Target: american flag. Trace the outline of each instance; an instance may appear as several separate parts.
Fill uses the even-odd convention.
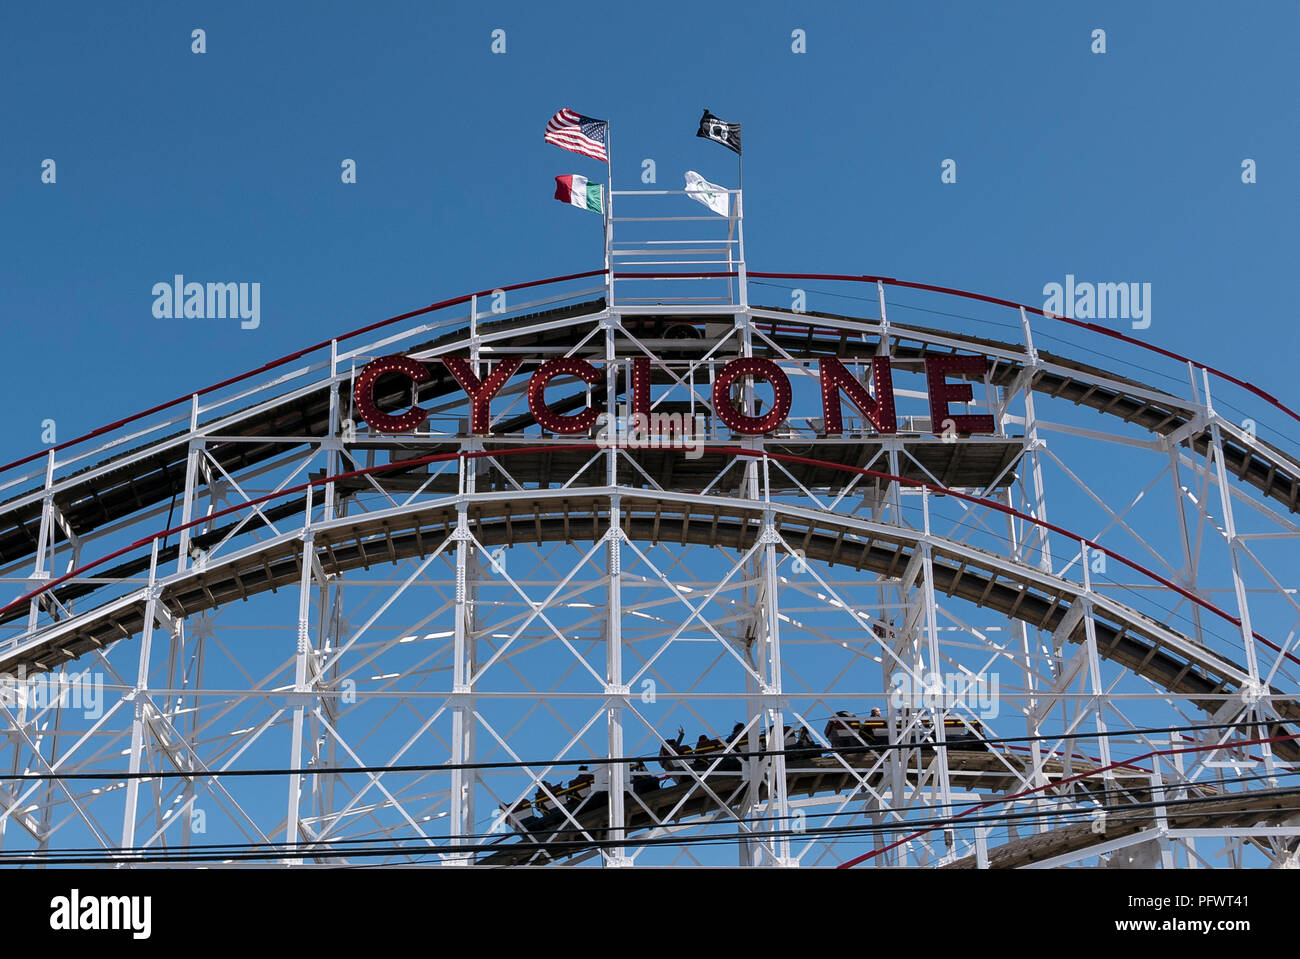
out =
[[[570,151],[604,162],[609,162],[606,147],[608,123],[604,121],[582,116],[566,108],[560,110],[548,121],[545,136],[545,141]]]

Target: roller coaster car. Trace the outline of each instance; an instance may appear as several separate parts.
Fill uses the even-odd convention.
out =
[[[810,759],[821,755],[824,751],[806,732],[802,727],[796,728],[788,725],[783,727],[782,741],[780,746],[774,748],[785,752],[787,763],[792,759]],[[766,752],[768,748],[768,737],[766,731],[759,734],[759,752]],[[740,752],[749,752],[747,736],[733,750]]]
[[[814,741],[809,733],[804,729],[793,730],[787,726],[784,738],[784,746],[787,764],[796,760],[808,760],[822,756],[824,752],[823,748]]]
[[[503,809],[504,818],[517,829],[534,831],[564,818],[561,807],[571,813],[598,803],[608,792],[608,784],[603,773],[599,778],[593,773],[583,771],[566,785],[544,783],[545,789],[539,789],[534,799],[521,801],[508,810]],[[629,772],[631,791],[639,794],[660,789],[660,780],[641,763]]]
[[[964,719],[950,718],[944,720],[944,735],[946,744],[950,747],[956,749],[971,749],[987,751],[989,747],[985,740],[985,732],[979,720],[973,719]]]
[[[876,717],[864,718],[841,712],[829,721],[823,731],[832,749],[847,749],[888,745],[890,740],[888,719]],[[977,720],[966,720],[950,717],[942,721],[945,745],[953,749],[987,749],[982,724]],[[908,732],[903,742],[916,745],[933,745],[936,740],[933,720],[922,719]],[[906,728],[907,722],[899,721],[900,728]]]
[[[521,808],[527,808],[537,817],[544,817],[557,809],[557,800],[560,804],[564,803],[566,788],[560,784],[543,782],[542,787],[538,789],[532,801],[521,804]]]
[[[712,739],[699,742],[692,748],[671,741],[661,747],[659,753],[659,765],[668,773],[680,773],[689,768],[698,771],[706,771],[716,762],[714,772],[723,771],[739,771],[741,767],[741,760],[733,756],[725,756],[720,759],[718,755],[726,750],[726,745],[721,739]],[[692,781],[689,777],[678,776],[675,781],[680,783]],[[742,748],[744,743],[738,743],[735,748]]]
[[[595,789],[595,775],[584,771],[565,785],[544,783],[544,789],[539,789],[532,801],[523,801],[517,804],[506,813],[511,822],[531,829],[558,813],[560,806],[572,810],[582,806],[597,793],[607,792],[607,788]]]
[[[726,756],[720,759],[717,754],[727,751],[734,753],[752,753],[747,732],[734,730],[726,742],[720,739],[703,739],[693,747],[684,746],[679,741],[670,741],[660,749],[660,766],[669,773],[681,772],[689,768],[699,771],[706,771],[716,762],[715,771],[740,771],[743,767],[745,756]],[[781,749],[786,753],[787,761],[792,758],[805,760],[823,755],[823,749],[807,736],[801,736],[801,730],[786,725],[783,729]],[[759,734],[757,751],[762,754],[768,750],[766,730]],[[676,782],[689,782],[689,777],[677,777]]]
[[[852,714],[841,712],[828,721],[824,729],[824,734],[832,749],[840,749],[879,745],[887,745],[889,741],[889,734],[887,721],[881,718],[861,718]]]
[[[639,763],[630,770],[630,780],[633,792],[638,793],[652,792],[660,788],[659,778],[649,771],[643,763]]]

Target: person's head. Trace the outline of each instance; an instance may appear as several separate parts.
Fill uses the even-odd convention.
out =
[[[873,717],[881,717],[881,711],[879,707],[875,707],[871,709],[870,716]]]

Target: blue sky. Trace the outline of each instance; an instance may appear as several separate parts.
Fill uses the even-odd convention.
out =
[[[0,14],[0,54],[8,93],[0,107],[0,321],[8,354],[42,359],[9,363],[2,393],[11,418],[2,442],[6,460],[39,448],[41,419],[56,418],[60,439],[369,321],[477,288],[599,267],[599,222],[552,200],[554,174],[604,175],[600,165],[542,143],[544,121],[561,105],[612,121],[616,187],[640,186],[641,160],[655,158],[660,187],[679,188],[685,168],[732,187],[735,158],[693,134],[702,108],[745,125],[747,256],[752,270],[883,273],[1041,303],[1044,283],[1076,278],[1153,284],[1151,341],[1215,362],[1289,399],[1295,311],[1289,284],[1299,237],[1293,164],[1300,147],[1294,115],[1299,7],[1290,0],[1242,3],[818,3],[810,5],[690,3],[608,6],[562,16],[533,4],[133,4],[128,13],[98,4],[7,5]],[[261,282],[262,326],[245,332],[234,321],[154,319],[151,286],[180,272],[196,280]],[[342,159],[357,160],[358,183],[340,183]],[[957,184],[939,182],[944,158],[957,160]],[[1240,163],[1255,158],[1259,182],[1242,184]],[[193,28],[207,31],[207,53],[190,53]],[[506,54],[491,54],[491,30],[506,30]],[[1092,54],[1090,32],[1106,29],[1107,53]],[[57,161],[57,183],[41,183],[43,159]],[[792,53],[792,30],[805,30],[807,53]]]

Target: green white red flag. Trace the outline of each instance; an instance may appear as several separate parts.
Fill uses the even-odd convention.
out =
[[[579,208],[599,213],[604,213],[604,198],[603,185],[589,181],[585,176],[576,174],[555,176],[556,186],[555,198]]]

